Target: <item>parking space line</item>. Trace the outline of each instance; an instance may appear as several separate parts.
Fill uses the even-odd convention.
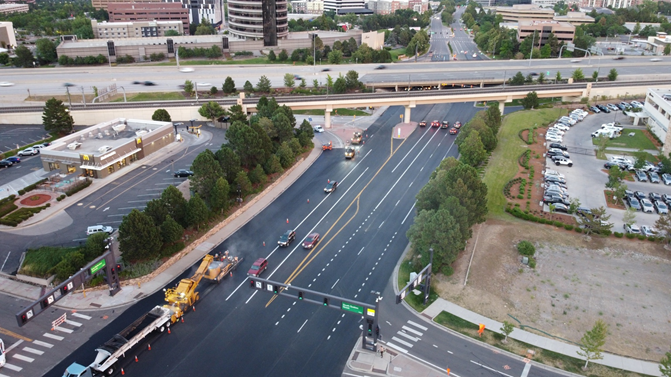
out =
[[[82,325],[82,323],[70,320],[67,320],[66,318],[65,323],[78,327],[81,327]]]
[[[87,315],[82,314],[74,312],[74,313],[71,314],[72,316],[88,320],[91,320],[92,317]]]

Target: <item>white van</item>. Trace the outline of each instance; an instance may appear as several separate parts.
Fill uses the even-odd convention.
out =
[[[0,341],[0,368],[1,368],[5,365],[6,361],[5,350],[4,344],[1,338]]]
[[[95,225],[93,226],[89,226],[87,229],[87,233],[86,231],[87,236],[90,235],[97,233],[103,232],[108,234],[112,234],[115,230],[110,226],[99,225]]]

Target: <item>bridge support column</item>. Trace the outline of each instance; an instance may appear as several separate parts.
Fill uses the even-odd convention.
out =
[[[324,116],[324,128],[327,129],[331,128],[331,111],[333,111],[329,108],[328,107],[325,111]]]
[[[480,88],[484,88],[484,83],[483,80],[480,84]]]
[[[411,107],[415,107],[414,106],[408,105],[409,106],[405,106],[405,111],[403,120],[405,124],[410,122],[411,112]]]
[[[499,110],[502,116],[503,116],[505,107],[505,103],[504,101],[500,101],[499,104]]]
[[[395,84],[395,92],[398,92],[398,84]]]

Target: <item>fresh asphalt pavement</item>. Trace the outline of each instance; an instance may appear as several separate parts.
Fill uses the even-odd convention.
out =
[[[126,372],[141,375],[193,375],[224,371],[232,375],[340,375],[353,344],[360,334],[358,316],[297,301],[252,290],[245,274],[256,258],[263,257],[269,259],[269,268],[262,277],[370,303],[375,301],[370,291],[382,291],[407,243],[405,234],[413,220],[415,196],[444,157],[458,155],[453,136],[443,129],[419,128],[405,140],[391,140],[392,129],[403,109],[393,106],[366,131],[367,139],[354,160],[344,160],[342,148],[324,152],[298,180],[260,214],[212,251],[221,253],[226,250],[244,259],[238,271],[217,286],[204,284],[201,290],[201,301],[171,333],[152,342],[153,352],[143,352],[138,363],[127,367]],[[469,104],[419,106],[412,112],[414,121],[434,118],[466,122],[478,109]],[[116,321],[101,332],[99,338],[110,337],[154,305],[162,304],[161,291],[129,308],[124,314],[126,321]],[[70,362],[90,363],[94,356],[92,350],[100,344],[100,338],[85,344],[55,367],[47,376],[58,376]],[[277,248],[276,240],[288,228],[297,230],[297,240],[289,248]],[[322,234],[322,241],[310,252],[299,245],[306,235],[315,231]],[[323,188],[329,180],[342,182],[335,193],[324,195]],[[195,265],[181,277],[194,273]],[[223,357],[213,357],[213,349]]]
[[[605,160],[596,159],[591,133],[600,128],[602,124],[617,121],[626,129],[631,125],[619,111],[609,114],[591,114],[582,121],[573,126],[564,136],[564,142],[569,149],[570,157],[574,164],[571,168],[564,166],[556,166],[547,160],[548,168],[558,171],[566,176],[568,191],[571,199],[577,198],[582,206],[590,208],[604,207],[611,216],[609,222],[613,223],[613,231],[623,232],[623,218],[625,211],[607,207],[604,192],[608,177],[604,167]],[[656,184],[648,182],[626,181],[627,188],[632,191],[642,191],[648,194],[652,192],[671,195],[671,187],[662,183]],[[636,224],[654,226],[659,214],[636,212]],[[628,138],[626,130],[619,138]],[[625,156],[633,161],[633,157]],[[622,157],[621,153],[616,155]]]
[[[134,208],[143,209],[148,201],[159,197],[164,189],[169,185],[178,185],[186,178],[174,178],[171,172],[182,168],[190,168],[193,159],[205,149],[217,150],[225,140],[225,131],[220,129],[208,128],[214,137],[208,142],[194,145],[176,155],[170,156],[149,165],[144,165],[120,177],[113,182],[94,192],[89,193],[78,202],[65,210],[66,215],[73,221],[70,225],[53,232],[47,237],[43,234],[36,236],[27,236],[9,232],[2,232],[3,244],[3,249],[0,253],[4,265],[2,272],[11,273],[17,269],[21,254],[27,249],[46,245],[51,246],[74,246],[86,241],[86,226],[101,224],[118,228],[124,216],[128,214]],[[142,160],[135,163],[142,164]]]

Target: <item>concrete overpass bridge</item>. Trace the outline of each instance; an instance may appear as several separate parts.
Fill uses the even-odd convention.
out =
[[[433,90],[394,92],[358,93],[335,95],[276,97],[277,102],[288,106],[295,110],[318,109],[325,111],[325,127],[330,127],[331,112],[337,108],[377,106],[401,106],[405,107],[404,121],[409,122],[413,108],[421,104],[453,103],[483,101],[498,101],[502,112],[506,103],[525,97],[530,91],[535,91],[540,98],[560,97],[565,101],[575,101],[581,98],[608,97],[616,98],[625,94],[644,96],[648,87],[671,87],[671,80],[656,80],[652,81],[622,81],[591,83],[579,83],[491,87],[460,88],[445,90]],[[116,118],[120,116],[139,119],[150,118],[156,109],[163,108],[168,109],[173,119],[202,119],[197,111],[205,101],[185,100],[183,101],[158,101],[125,103],[73,104],[71,112],[77,124],[96,124],[102,119]],[[43,107],[39,106],[0,108],[0,123],[9,124],[41,124]],[[237,104],[241,105],[246,112],[255,112],[258,97],[245,97],[243,93],[239,98],[215,100],[221,105],[227,107]]]

